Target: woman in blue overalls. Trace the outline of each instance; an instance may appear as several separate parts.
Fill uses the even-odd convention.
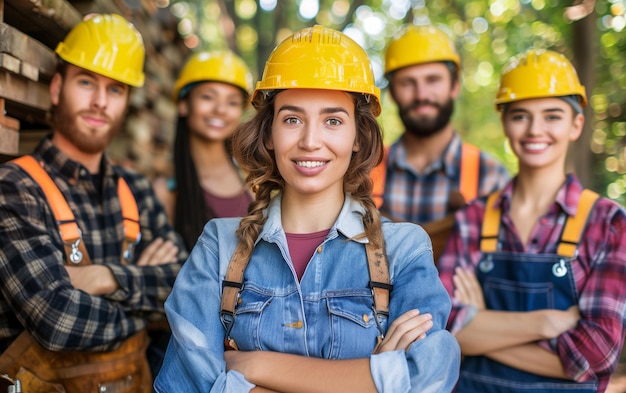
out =
[[[564,170],[568,144],[580,136],[584,122],[582,108],[587,104],[585,92],[570,62],[563,56],[552,51],[530,50],[511,59],[504,68],[496,101],[505,133],[518,160],[518,174],[504,189],[488,197],[478,199],[457,214],[455,228],[439,262],[440,276],[453,301],[453,310],[447,325],[461,345],[463,358],[457,392],[604,392],[617,362],[623,345],[626,302],[626,215],[621,207],[589,190],[584,190],[577,178]]]

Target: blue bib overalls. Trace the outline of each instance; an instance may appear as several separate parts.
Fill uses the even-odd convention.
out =
[[[484,243],[480,245],[483,253],[475,272],[482,288],[487,309],[517,312],[551,309],[565,310],[578,303],[578,296],[571,264],[576,254],[575,250],[587,216],[595,201],[593,194],[589,194],[586,201],[581,197],[578,214],[570,219],[578,222],[567,222],[556,254],[511,253],[498,251],[498,232],[500,220],[499,211],[494,218],[488,218],[496,197],[488,201],[482,233]],[[486,393],[504,392],[508,393],[527,392],[539,393],[544,392],[568,392],[589,393],[597,391],[597,381],[580,383],[575,381],[546,377],[512,368],[483,356],[466,356],[462,362],[459,382],[456,389],[457,393],[475,392]]]

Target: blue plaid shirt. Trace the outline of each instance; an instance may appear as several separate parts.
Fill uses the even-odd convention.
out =
[[[449,198],[450,192],[459,190],[460,182],[461,155],[462,143],[461,139],[456,132],[440,159],[432,163],[422,173],[418,173],[407,161],[405,146],[402,137],[390,147],[388,156],[385,189],[383,197],[383,203],[380,209],[382,213],[396,220],[408,221],[422,224],[440,219],[452,213],[449,204]],[[478,196],[483,196],[503,187],[510,178],[505,167],[494,158],[481,151],[479,167]]]
[[[119,289],[107,296],[92,296],[73,287],[63,265],[66,260],[62,241],[54,217],[40,188],[25,172],[14,164],[0,164],[0,288],[0,352],[4,351],[13,340],[26,328],[41,345],[52,350],[112,350],[120,341],[144,328],[150,314],[163,312],[163,303],[172,288],[175,277],[187,255],[182,241],[168,223],[165,212],[155,196],[148,179],[140,175],[112,165],[105,159],[102,166],[103,187],[101,195],[95,188],[90,174],[82,165],[69,159],[54,146],[49,138],[45,138],[34,153],[36,159],[43,162],[45,169],[55,181],[77,219],[89,255],[95,264],[103,264],[110,268],[119,284]],[[121,210],[117,195],[117,178],[124,177],[134,195],[139,209],[142,239],[135,252],[135,261],[148,244],[158,237],[174,240],[179,248],[178,263],[152,266],[121,265],[121,255],[123,232]]]

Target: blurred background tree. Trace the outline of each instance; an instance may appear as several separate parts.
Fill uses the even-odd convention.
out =
[[[454,124],[463,138],[484,148],[505,163],[513,174],[517,165],[505,141],[493,103],[501,68],[508,58],[529,48],[547,48],[563,53],[573,62],[586,89],[591,106],[586,109],[587,124],[581,139],[571,147],[568,169],[576,172],[583,184],[625,205],[626,201],[626,73],[622,72],[626,65],[626,0],[441,0],[437,1],[407,0],[158,0],[163,7],[167,6],[179,20],[178,29],[190,50],[230,48],[243,57],[259,78],[262,74],[264,62],[275,45],[291,33],[303,27],[320,24],[343,31],[363,46],[370,55],[379,87],[383,90],[383,113],[380,118],[387,144],[393,142],[403,130],[394,105],[386,94],[386,81],[382,75],[385,45],[403,23],[434,24],[446,30],[454,40],[462,57],[462,92],[455,109]]]

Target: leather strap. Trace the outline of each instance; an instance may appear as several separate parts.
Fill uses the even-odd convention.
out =
[[[227,269],[222,287],[222,292],[220,318],[226,330],[225,345],[226,349],[237,349],[236,344],[230,337],[230,331],[234,322],[235,309],[239,292],[243,286],[243,278],[245,270],[249,262],[249,258],[245,258],[241,241],[237,246],[232,256]],[[380,337],[382,338],[383,332],[379,322],[378,316],[382,314],[387,316],[389,312],[389,304],[390,292],[393,286],[390,283],[388,261],[383,248],[374,248],[370,243],[365,244],[368,263],[368,267],[370,278],[369,285],[372,291],[375,315],[376,322],[380,331]]]
[[[374,300],[374,308],[377,314],[381,313],[388,315],[389,311],[389,299],[392,286],[390,283],[389,270],[386,254],[382,248],[375,248],[370,243],[365,244],[366,250],[370,280],[370,288],[371,288]]]

